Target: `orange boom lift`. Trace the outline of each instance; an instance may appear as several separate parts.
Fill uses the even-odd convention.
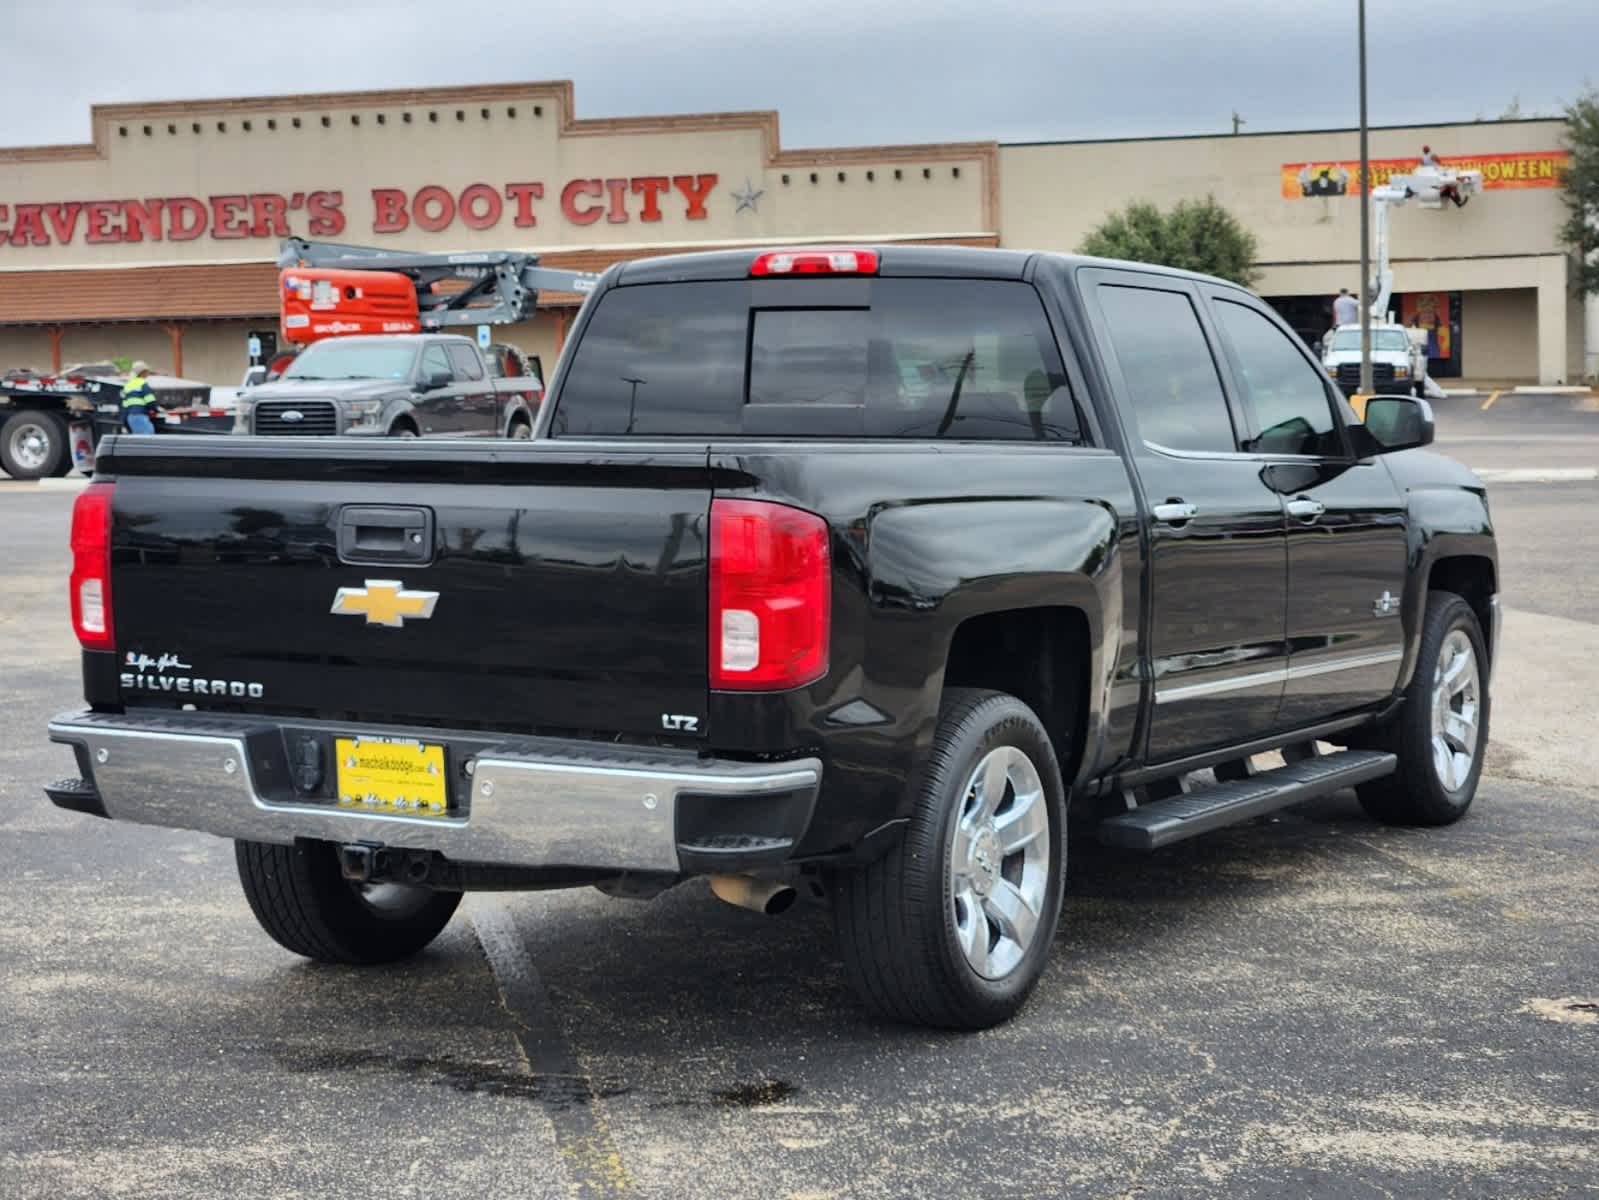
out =
[[[281,330],[285,341],[302,346],[329,337],[359,334],[413,333],[467,326],[514,323],[524,320],[534,308],[541,288],[588,295],[598,280],[598,275],[541,267],[538,254],[506,251],[443,253],[415,253],[288,238],[282,241],[278,258]]]

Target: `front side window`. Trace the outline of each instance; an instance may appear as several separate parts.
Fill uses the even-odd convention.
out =
[[[694,283],[624,287],[605,293],[576,350],[550,429],[555,436],[650,434],[721,436],[936,438],[1079,441],[1076,411],[1038,294],[1028,284],[980,280],[873,279],[857,305],[803,307],[804,285],[775,288],[759,283]]]
[[[1289,336],[1258,311],[1230,300],[1215,301],[1217,320],[1237,356],[1239,374],[1254,409],[1261,432],[1244,447],[1254,452],[1328,456],[1341,453],[1341,442],[1336,431],[1324,376],[1298,351]]]
[[[1142,440],[1154,447],[1194,452],[1236,452],[1234,431],[1217,369],[1193,304],[1185,293],[1152,288],[1105,284],[1096,290]]]
[[[453,374],[450,362],[442,345],[434,342],[428,346],[423,354],[421,367],[422,375],[426,377],[441,373],[447,377]]]

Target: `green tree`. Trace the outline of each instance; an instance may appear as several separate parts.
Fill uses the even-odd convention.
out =
[[[1571,161],[1564,178],[1565,190],[1563,195],[1569,216],[1562,230],[1562,240],[1576,257],[1575,282],[1578,293],[1585,296],[1599,293],[1599,90],[1590,89],[1564,109],[1567,125],[1565,144],[1571,153]]]
[[[1208,196],[1205,200],[1182,200],[1165,213],[1150,202],[1139,201],[1112,215],[1087,235],[1078,249],[1085,254],[1162,265],[1210,274],[1250,287],[1259,276],[1253,267],[1257,250],[1256,238],[1224,207]]]

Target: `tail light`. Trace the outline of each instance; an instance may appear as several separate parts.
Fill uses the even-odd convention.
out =
[[[712,689],[774,691],[803,686],[823,677],[828,667],[831,589],[828,527],[823,517],[771,502],[714,499],[711,508],[710,553],[710,681]]]
[[[877,274],[879,261],[877,251],[856,249],[818,248],[813,249],[772,251],[760,254],[752,262],[749,274],[754,277],[817,274]]]
[[[111,521],[113,486],[110,482],[92,483],[79,494],[74,506],[71,527],[71,545],[73,564],[70,580],[71,614],[75,633],[84,649],[114,650],[114,632],[110,576]]]

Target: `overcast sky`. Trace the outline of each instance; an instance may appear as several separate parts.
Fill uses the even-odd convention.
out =
[[[213,0],[0,0],[0,146],[87,141],[91,103],[571,78],[580,117],[762,108],[779,109],[786,147],[959,139],[1035,140],[1225,131],[1236,108],[1251,131],[1346,126],[1356,122],[1355,0],[1106,0],[1092,5],[1073,0],[741,0],[580,0],[480,3],[469,0]],[[1371,120],[1376,124],[1496,117],[1517,96],[1525,113],[1554,112],[1599,76],[1599,0],[1370,0]]]

